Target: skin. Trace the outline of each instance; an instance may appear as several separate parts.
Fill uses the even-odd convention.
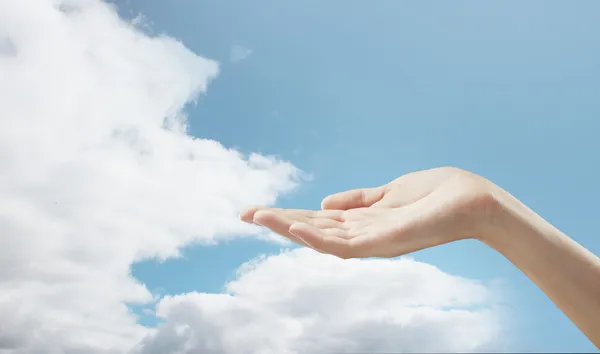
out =
[[[261,225],[300,244],[321,252],[342,258],[395,257],[423,249],[463,239],[476,239],[498,251],[522,271],[562,310],[596,347],[600,347],[600,259],[550,224],[507,192],[481,176],[453,167],[443,167],[406,174],[383,186],[352,190],[331,195],[323,200],[321,211],[259,207],[249,208],[240,215],[245,222]]]

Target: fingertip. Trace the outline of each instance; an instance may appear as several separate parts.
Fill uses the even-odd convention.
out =
[[[267,210],[257,209],[254,214],[252,220],[252,222],[261,226],[265,224],[271,216],[273,214]]]
[[[321,209],[324,210],[328,210],[335,209],[336,204],[335,201],[336,195],[330,195],[326,197],[321,201]]]
[[[254,217],[257,212],[257,211],[261,209],[262,208],[258,206],[254,206],[246,209],[240,213],[239,217],[241,221],[248,223],[253,223],[253,221]]]
[[[321,205],[322,210],[345,210],[353,208],[362,206],[357,198],[357,190],[351,190],[349,191],[341,192],[329,195],[322,200]]]
[[[294,236],[300,239],[304,242],[303,238],[300,234],[302,233],[302,224],[298,223],[294,223],[288,228],[288,232]]]
[[[330,195],[322,200],[322,210],[346,210],[358,208],[368,207],[382,199],[385,194],[385,190],[384,186],[379,186],[381,187],[366,188],[350,190]]]
[[[334,255],[340,258],[347,259],[356,257],[355,250],[350,247],[348,240],[333,236],[328,236],[322,233],[322,230],[314,227],[313,225],[301,223],[297,223],[290,226],[289,231],[290,233],[312,248],[321,253]]]
[[[296,232],[299,228],[300,227],[299,224],[301,223],[292,223],[288,228],[288,232],[292,233]]]
[[[312,227],[308,224],[303,222],[294,222],[289,226],[290,231],[295,230],[300,230]]]
[[[252,223],[252,216],[251,216],[249,211],[245,210],[243,212],[239,214],[239,219],[244,222],[248,223]]]

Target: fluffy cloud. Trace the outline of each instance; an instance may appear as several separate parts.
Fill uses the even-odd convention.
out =
[[[500,343],[496,340],[501,332],[502,316],[495,308],[491,289],[477,282],[447,274],[433,266],[408,259],[392,260],[343,260],[302,249],[256,260],[244,265],[239,270],[237,279],[227,284],[225,294],[194,293],[164,297],[157,307],[157,315],[165,320],[138,347],[139,353],[200,353],[211,354],[246,353],[405,352],[471,352],[497,350]]]
[[[293,165],[256,154],[245,156],[210,140],[193,138],[186,133],[185,105],[205,91],[210,80],[218,74],[218,64],[194,54],[171,37],[152,37],[119,18],[114,8],[98,0],[22,0],[0,2],[0,353],[123,353],[133,350],[144,353],[277,353],[343,351],[473,351],[490,349],[500,328],[499,314],[490,308],[490,290],[481,284],[445,274],[432,266],[407,260],[344,261],[305,250],[294,251],[244,264],[237,279],[227,285],[227,294],[187,294],[162,298],[157,307],[157,315],[165,319],[155,330],[138,325],[126,304],[154,301],[149,291],[129,274],[132,263],[142,259],[176,257],[181,248],[192,243],[211,243],[239,235],[274,238],[236,220],[239,209],[248,204],[270,204],[297,184],[299,172]]]
[[[21,353],[123,353],[146,335],[147,329],[137,324],[126,304],[151,300],[151,294],[129,274],[132,262],[149,257],[164,258],[177,255],[180,248],[193,242],[215,242],[222,238],[258,232],[237,220],[238,209],[247,204],[272,204],[277,196],[295,187],[298,172],[292,165],[259,155],[244,156],[213,141],[193,138],[186,133],[185,104],[201,94],[218,71],[218,63],[199,57],[172,38],[148,36],[120,18],[112,7],[99,0],[21,0],[0,2],[0,352]]]

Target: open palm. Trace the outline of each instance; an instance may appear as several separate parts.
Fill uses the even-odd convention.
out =
[[[488,192],[486,180],[469,172],[455,168],[445,167],[406,174],[385,185],[378,187],[352,190],[331,195],[323,200],[321,211],[256,207],[247,209],[241,216],[242,220],[264,226],[283,236],[321,252],[335,255],[342,258],[392,257],[464,238],[475,237],[480,233],[481,218],[485,218]]]

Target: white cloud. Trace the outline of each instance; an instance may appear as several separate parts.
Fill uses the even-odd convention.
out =
[[[150,37],[120,19],[112,7],[98,0],[21,0],[0,2],[0,180],[0,352],[21,353],[122,353],[140,340],[147,332],[129,312],[125,303],[151,301],[151,294],[129,274],[133,261],[149,257],[164,258],[177,255],[180,248],[193,242],[212,242],[242,234],[259,234],[258,230],[238,222],[237,213],[245,204],[272,204],[278,195],[294,188],[298,172],[292,165],[259,155],[244,156],[213,141],[193,138],[187,135],[182,107],[206,89],[208,82],[218,74],[218,64],[195,55],[174,39],[166,37]]]
[[[152,37],[135,28],[148,22],[141,17],[131,25],[119,19],[114,8],[98,0],[21,0],[0,2],[0,353],[123,353],[139,344],[140,351],[162,353],[241,353],[276,353],[339,351],[471,351],[492,348],[494,335],[500,330],[499,314],[490,308],[489,289],[478,283],[444,274],[432,266],[407,260],[344,261],[300,249],[243,265],[237,280],[227,285],[228,294],[188,294],[162,298],[156,310],[167,321],[155,330],[139,326],[126,303],[153,303],[152,294],[130,275],[131,263],[148,257],[164,258],[177,256],[179,249],[191,243],[210,243],[243,234],[273,241],[274,236],[237,221],[237,212],[247,204],[270,204],[295,186],[300,173],[293,165],[255,154],[246,157],[213,141],[188,136],[182,107],[203,92],[218,72],[218,64],[194,54],[170,37]]]
[[[240,45],[236,45],[231,48],[230,55],[230,61],[234,63],[244,60],[250,56],[253,52],[251,49],[244,47]]]
[[[497,340],[502,328],[502,315],[494,306],[493,290],[478,282],[446,274],[433,266],[408,259],[392,260],[343,260],[304,249],[300,249],[249,262],[240,268],[237,279],[227,284],[225,294],[194,293],[164,297],[157,307],[157,315],[166,320],[143,341],[138,349],[143,354],[166,353],[197,353],[214,354],[247,353],[404,352],[475,352],[498,350],[501,344]]]

